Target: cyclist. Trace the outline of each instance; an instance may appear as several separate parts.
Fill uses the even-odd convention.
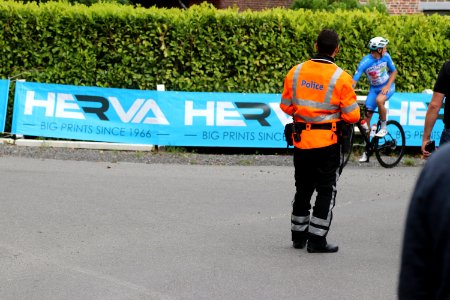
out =
[[[370,54],[363,57],[359,64],[356,72],[353,77],[353,88],[355,88],[357,83],[364,72],[369,80],[370,87],[365,104],[365,120],[369,126],[374,111],[378,108],[379,116],[381,123],[381,127],[379,131],[376,135],[378,137],[384,137],[387,133],[386,125],[387,117],[387,112],[385,106],[385,102],[395,93],[395,86],[394,82],[397,74],[397,70],[386,48],[389,41],[382,37],[374,37],[369,42],[367,46],[370,50]],[[366,152],[364,152],[359,161],[362,162],[368,162],[369,158]]]

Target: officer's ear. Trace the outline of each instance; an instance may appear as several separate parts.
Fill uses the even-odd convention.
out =
[[[335,57],[339,52],[340,48],[341,47],[337,46],[333,53],[332,57]]]

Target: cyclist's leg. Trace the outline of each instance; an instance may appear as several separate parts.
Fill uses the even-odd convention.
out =
[[[377,96],[377,92],[372,88],[371,88],[367,96],[365,104],[365,119],[370,129],[371,125],[371,123],[370,123],[372,118],[373,112],[376,110],[377,106],[376,100]]]
[[[385,107],[385,103],[387,99],[386,95],[379,93],[376,98],[377,108],[378,106],[379,119],[382,121],[386,121],[387,111]]]
[[[371,125],[371,121],[373,114],[373,113],[376,109],[376,97],[377,95],[375,91],[371,88],[367,96],[365,104],[365,114],[364,118],[367,123],[369,127],[369,131],[370,131]],[[369,160],[369,152],[367,148],[370,146],[366,144],[366,149],[364,153],[362,155],[359,160],[359,162],[368,162]]]
[[[376,136],[382,137],[386,135],[387,133],[386,127],[387,117],[387,110],[385,106],[385,102],[394,94],[395,90],[395,86],[396,85],[392,84],[387,94],[380,93],[382,88],[377,89],[379,92],[376,98],[376,101],[378,109],[380,122],[381,125],[379,134],[378,132]]]
[[[380,117],[380,120],[384,121],[387,120],[387,111],[385,107],[385,102],[394,94],[395,90],[395,86],[396,85],[392,84],[387,94],[385,94],[381,93],[381,91],[382,87],[377,89],[376,103],[377,105]]]

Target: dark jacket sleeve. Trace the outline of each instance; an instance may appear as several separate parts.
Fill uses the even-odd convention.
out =
[[[450,95],[450,60],[445,63],[444,64],[440,70],[436,81],[433,90],[434,92],[438,92],[446,95],[446,96]]]

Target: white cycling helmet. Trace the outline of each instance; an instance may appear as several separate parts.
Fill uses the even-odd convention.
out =
[[[368,45],[367,45],[370,50],[375,50],[386,47],[386,46],[389,42],[388,40],[382,37],[374,37],[369,41]]]

